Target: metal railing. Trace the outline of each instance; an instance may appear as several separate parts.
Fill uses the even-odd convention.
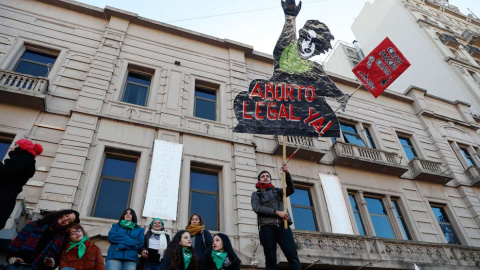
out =
[[[11,89],[40,94],[44,94],[47,90],[49,81],[47,78],[33,76],[14,72],[6,70],[0,70],[0,87],[5,87]]]

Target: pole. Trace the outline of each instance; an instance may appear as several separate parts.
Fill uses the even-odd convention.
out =
[[[286,205],[287,207],[286,200],[286,172],[282,170],[283,176],[283,211],[286,211]],[[284,134],[283,139],[283,160],[285,163],[286,159],[286,137]],[[287,229],[288,227],[288,219],[284,219],[284,228]]]
[[[293,158],[293,157],[305,143],[308,139],[309,138],[305,138],[302,142],[297,148],[289,157],[287,160],[284,155],[284,159],[285,163],[289,163],[287,162]],[[327,126],[331,125],[331,122],[329,122],[322,130],[319,135],[319,137],[323,137],[322,136],[326,130]],[[352,97],[363,84],[360,84],[350,96],[350,98]],[[334,113],[335,113],[340,109],[340,105],[335,111]],[[284,147],[285,145],[285,139],[284,141]],[[285,152],[285,149],[284,150]]]

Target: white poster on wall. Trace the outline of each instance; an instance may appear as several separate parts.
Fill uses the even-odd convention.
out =
[[[334,175],[330,175],[319,173],[328,210],[332,228],[332,232],[335,233],[348,234],[353,235],[353,228],[350,219],[341,186],[340,182],[338,177]]]
[[[159,140],[155,140],[150,174],[143,213],[143,217],[159,218],[169,220],[176,220],[179,186],[181,164],[183,145],[175,143]]]

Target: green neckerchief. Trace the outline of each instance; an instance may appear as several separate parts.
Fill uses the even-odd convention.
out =
[[[120,222],[120,226],[124,228],[132,229],[133,230],[135,228],[136,224],[134,222],[125,220],[121,220]]]
[[[221,269],[223,266],[223,264],[227,256],[227,252],[218,252],[212,249],[211,256],[212,257],[217,269]]]
[[[280,69],[288,73],[294,74],[303,73],[309,71],[313,66],[313,62],[305,59],[301,58],[299,51],[298,53],[297,43],[292,43],[286,47],[282,53],[279,61]]]
[[[79,259],[81,259],[85,253],[86,249],[86,245],[83,243],[87,240],[87,236],[85,234],[82,239],[78,242],[69,242],[70,246],[67,250],[66,253],[75,247],[79,246],[78,247],[78,255]]]
[[[184,258],[185,269],[187,269],[190,263],[192,258],[192,254],[190,249],[182,247],[183,258]]]

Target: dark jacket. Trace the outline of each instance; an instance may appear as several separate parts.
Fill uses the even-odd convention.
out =
[[[69,267],[73,268],[77,270],[106,270],[105,265],[101,250],[98,246],[91,242],[88,239],[85,243],[86,248],[85,253],[80,260],[78,257],[78,247],[72,248],[67,254],[66,250],[70,247],[70,244],[67,244],[66,248],[63,250],[61,255],[59,269],[61,269],[64,267]]]
[[[160,261],[160,254],[158,254],[158,249],[156,249],[154,250],[149,248],[149,240],[153,233],[149,230],[145,235],[144,240],[144,246],[139,250],[139,254],[140,254],[144,251],[142,250],[148,250],[148,258],[145,258],[149,261],[147,262],[154,262],[159,263]],[[169,234],[165,234],[167,243],[167,247],[170,242],[170,236]]]
[[[210,248],[205,251],[203,258],[202,265],[201,269],[204,270],[217,270],[217,269],[212,257],[211,258],[211,253],[212,249]],[[225,259],[224,264],[221,270],[239,270],[241,266],[241,263],[238,259],[236,262],[232,262],[233,260],[234,259],[227,255],[228,259],[228,263]]]
[[[251,205],[253,210],[257,215],[258,219],[258,226],[267,225],[278,225],[283,224],[282,219],[278,217],[275,213],[276,210],[283,211],[284,208],[283,203],[283,188],[266,188],[252,193],[251,201]],[[286,182],[287,186],[286,195],[287,197],[294,193],[295,191],[291,175],[287,171],[286,176]],[[288,224],[292,224],[291,218],[289,214]]]
[[[5,160],[4,163],[0,162],[0,229],[3,229],[7,220],[15,207],[17,195],[22,191],[22,188],[35,173],[35,159],[32,154],[22,150],[20,151],[13,151],[9,152],[10,158]]]
[[[170,257],[169,252],[165,252],[163,260],[161,262],[160,266],[160,270],[169,270],[170,268],[169,263],[170,265]],[[191,262],[186,270],[191,270],[198,269],[196,266],[196,262]],[[183,260],[182,259],[181,264],[175,269],[181,270],[185,269],[185,265]]]
[[[144,244],[144,228],[138,226],[132,230],[123,228],[118,223],[114,223],[108,235],[108,239],[111,244],[108,250],[107,256],[106,260],[113,259],[120,260],[124,260],[137,262],[138,258],[138,250],[142,248]]]
[[[196,259],[198,267],[200,267],[202,262],[203,255],[206,250],[212,248],[213,240],[213,238],[211,234],[208,230],[202,230],[201,232],[196,234],[195,237],[194,252],[195,250]]]

